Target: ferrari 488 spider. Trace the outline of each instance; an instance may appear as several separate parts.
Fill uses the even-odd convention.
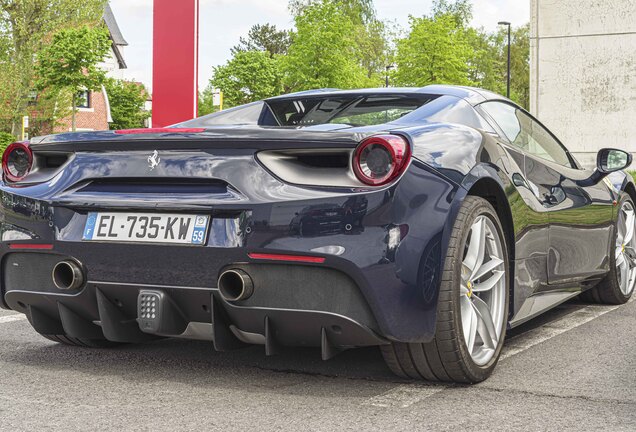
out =
[[[577,295],[598,303],[621,304],[631,297],[636,279],[635,185],[623,170],[631,163],[632,155],[617,149],[601,149],[595,170],[586,170],[542,123],[509,100],[480,89],[433,85],[420,89],[318,90],[282,96],[224,111],[167,128],[54,135],[13,144],[3,153],[3,181],[0,186],[1,274],[0,306],[26,314],[35,331],[59,343],[95,347],[172,337],[208,340],[220,351],[252,344],[262,344],[269,356],[283,346],[319,346],[324,360],[352,347],[379,346],[389,367],[398,375],[416,379],[474,383],[488,378],[497,362],[508,330]]]

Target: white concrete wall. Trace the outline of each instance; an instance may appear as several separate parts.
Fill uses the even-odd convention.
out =
[[[636,153],[636,0],[531,0],[531,111],[559,137],[581,162],[587,165],[594,163],[596,152],[603,147],[616,147]]]

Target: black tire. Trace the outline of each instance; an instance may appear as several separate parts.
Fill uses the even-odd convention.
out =
[[[388,366],[395,374],[404,378],[423,380],[462,383],[475,383],[483,381],[490,376],[496,365],[500,355],[506,333],[509,302],[510,282],[509,271],[505,275],[505,306],[503,323],[499,343],[491,360],[483,366],[476,364],[468,351],[464,338],[461,321],[460,302],[461,267],[455,264],[463,261],[464,249],[473,221],[481,215],[489,217],[498,231],[502,244],[505,270],[509,270],[508,247],[501,224],[495,211],[488,201],[478,197],[468,196],[463,203],[453,227],[443,269],[440,285],[435,338],[429,343],[401,343],[397,342],[381,347],[381,351]]]
[[[75,338],[65,335],[47,335],[41,334],[41,336],[51,341],[62,344],[70,346],[89,348],[111,348],[123,345],[118,343],[105,340],[85,339]]]
[[[630,299],[633,294],[633,290],[628,295],[624,295],[620,287],[619,278],[616,265],[616,252],[615,247],[618,230],[617,226],[615,225],[609,256],[610,256],[610,270],[603,280],[594,287],[582,293],[580,297],[584,302],[612,305],[620,305],[626,303]],[[632,199],[626,195],[620,201],[617,207],[620,211],[627,202],[631,204],[632,208],[636,208]],[[618,218],[616,223],[618,225]]]

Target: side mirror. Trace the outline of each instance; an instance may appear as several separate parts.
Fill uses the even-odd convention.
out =
[[[622,150],[607,148],[599,150],[597,157],[597,169],[593,172],[591,176],[586,179],[577,181],[577,185],[585,187],[595,185],[605,178],[608,174],[625,169],[631,165],[632,161],[632,155],[629,153]]]
[[[603,174],[607,174],[625,169],[631,165],[632,161],[632,155],[629,153],[622,150],[607,148],[599,150],[597,157],[597,170]]]

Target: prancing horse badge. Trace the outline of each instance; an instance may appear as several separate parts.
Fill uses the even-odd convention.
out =
[[[161,160],[161,158],[160,158],[157,150],[155,150],[152,155],[148,157],[148,161],[150,169],[153,170],[160,164]]]

